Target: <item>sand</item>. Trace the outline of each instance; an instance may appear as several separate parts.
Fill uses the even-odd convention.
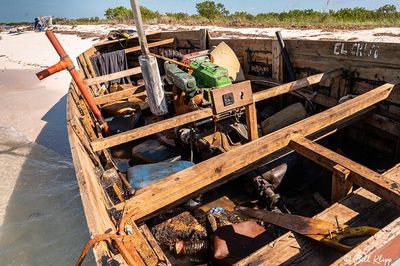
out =
[[[255,38],[275,38],[275,32],[279,30],[285,39],[327,40],[359,41],[374,42],[391,42],[396,43],[400,42],[400,28],[379,28],[363,30],[336,30],[314,29],[298,29],[276,28],[252,28],[250,27],[232,28],[213,26],[191,26],[177,25],[155,24],[153,25],[146,25],[145,29],[147,33],[165,31],[190,30],[197,30],[203,28],[208,29],[211,35],[216,37],[227,38],[240,37],[244,38],[248,37]],[[122,24],[115,25],[80,25],[76,26],[62,25],[57,25],[55,26],[58,31],[73,33],[87,33],[86,37],[105,36],[110,30],[119,29],[135,29],[134,26]]]

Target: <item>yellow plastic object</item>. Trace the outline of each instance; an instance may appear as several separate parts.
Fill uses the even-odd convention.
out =
[[[351,250],[360,243],[353,246],[341,243],[344,239],[372,236],[380,230],[380,229],[372,227],[367,226],[364,226],[360,227],[355,227],[351,228],[351,227],[346,228],[341,232],[332,232],[323,239],[320,241],[327,245],[344,252],[347,252]]]

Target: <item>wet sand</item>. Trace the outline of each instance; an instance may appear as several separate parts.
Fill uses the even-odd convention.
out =
[[[65,102],[70,80],[68,73],[59,73],[43,81],[38,81],[35,74],[43,68],[58,61],[58,57],[43,33],[31,33],[16,35],[0,34],[0,194],[0,251],[1,265],[70,265],[74,263],[89,235],[73,167],[66,130],[66,115]],[[79,53],[89,48],[91,40],[82,40],[76,36],[58,36],[73,59]]]

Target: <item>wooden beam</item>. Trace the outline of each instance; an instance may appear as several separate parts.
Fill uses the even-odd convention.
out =
[[[171,39],[167,39],[155,42],[149,43],[148,46],[150,48],[152,48],[160,46],[174,43],[175,39],[173,38],[169,38]],[[141,51],[141,46],[134,46],[136,47],[127,48],[125,49],[125,53],[129,53]]]
[[[326,148],[305,138],[301,137],[299,138],[294,138],[289,142],[289,147],[294,149],[298,153],[328,169],[331,169],[338,164],[346,168],[350,171],[350,181],[362,187],[384,199],[396,205],[400,205],[400,185],[392,180],[386,178],[380,174],[364,166]]]
[[[341,70],[335,70],[329,72],[317,74],[306,78],[301,79],[288,83],[277,86],[254,94],[254,101],[256,102],[268,99],[274,97],[300,89],[312,85],[317,84],[325,80],[329,80],[342,74],[344,72]]]
[[[92,147],[94,151],[98,151],[137,139],[155,134],[165,130],[173,128],[193,122],[199,120],[207,118],[212,116],[212,109],[203,109],[180,115],[180,116],[168,119],[152,124],[146,125],[142,127],[108,137],[107,138],[92,142]]]
[[[117,72],[106,75],[96,77],[89,79],[84,80],[84,83],[88,86],[99,84],[113,80],[130,76],[134,75],[139,74],[141,73],[141,69],[140,67],[136,67],[134,68],[133,68]]]
[[[108,94],[101,96],[96,97],[94,98],[94,102],[98,105],[106,104],[111,102],[125,99],[139,95],[134,93],[141,87],[135,87],[137,86],[129,88],[119,91],[118,91]],[[142,96],[146,94],[142,94],[138,96]]]
[[[378,210],[382,211],[390,216],[396,216],[399,211],[393,211],[397,209],[391,204],[383,202],[380,198],[364,189],[360,188],[339,202],[334,204],[330,207],[322,212],[314,216],[314,218],[329,221],[335,221],[336,216],[341,224],[346,224],[350,226],[376,226],[373,224],[365,222],[373,217],[381,222],[384,218],[379,214]],[[289,231],[282,236],[257,251],[246,258],[235,264],[235,266],[260,265],[279,265],[283,264],[287,265],[295,261],[304,261],[304,259],[312,259],[314,258],[323,260],[323,256],[319,256],[321,252],[320,246],[306,237],[302,237]],[[400,183],[400,163],[383,174],[386,178],[388,178]],[[331,261],[317,261],[311,265],[327,265],[333,262],[335,258]]]
[[[248,139],[251,141],[255,140],[259,138],[258,132],[257,113],[255,102],[251,104],[246,106],[246,122],[248,130]]]
[[[92,147],[96,151],[103,149],[108,148],[150,135],[149,133],[153,134],[161,132],[165,130],[180,126],[206,118],[212,117],[213,114],[211,108],[198,111],[192,115],[188,114],[180,115],[157,123],[150,126],[152,129],[149,131],[149,127],[141,127],[99,140],[92,143]],[[255,93],[253,95],[254,102],[268,99],[309,85],[317,83],[324,79],[328,79],[341,74],[342,70],[333,71],[315,75],[309,77],[285,84],[263,91]]]
[[[350,170],[338,164],[333,167],[332,180],[331,202],[332,203],[338,202],[339,200],[343,198],[350,193],[350,192],[352,188],[352,184],[349,180]]]
[[[395,84],[387,83],[373,90],[316,115],[312,116],[292,125],[265,136],[225,153],[219,155],[165,178],[161,181],[146,187],[142,189],[141,194],[133,197],[125,202],[125,211],[137,210],[134,220],[144,220],[157,214],[168,208],[175,206],[203,192],[214,188],[215,184],[224,180],[229,175],[265,157],[286,147],[294,136],[299,135],[307,136],[317,132],[335,123],[337,123],[358,112],[387,98],[393,90]]]

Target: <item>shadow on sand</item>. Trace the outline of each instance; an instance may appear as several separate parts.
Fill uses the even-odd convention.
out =
[[[1,161],[11,172],[3,171],[9,178],[16,178],[14,189],[8,202],[3,223],[0,227],[0,256],[2,265],[72,265],[78,257],[83,246],[89,238],[87,227],[70,152],[66,128],[66,95],[53,106],[42,119],[47,122],[37,139],[37,143],[32,143],[14,131],[2,128],[1,135],[0,151]],[[19,173],[13,173],[12,169],[20,169]]]

